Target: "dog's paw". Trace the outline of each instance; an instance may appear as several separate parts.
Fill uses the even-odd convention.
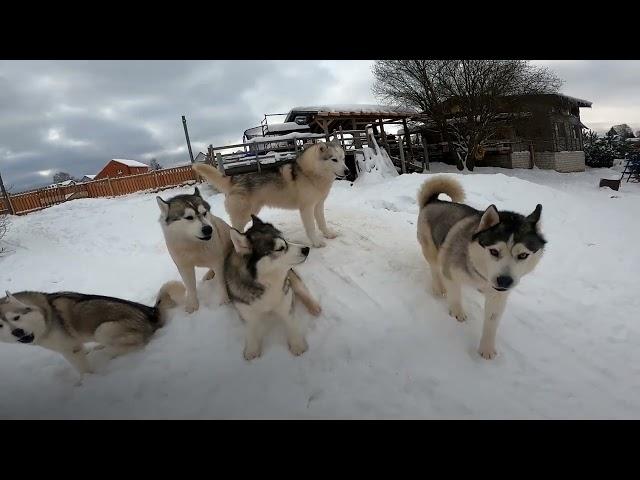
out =
[[[323,233],[324,237],[328,239],[333,239],[337,237],[338,235],[338,233],[332,230],[329,230],[329,229],[324,232]]]
[[[456,318],[459,322],[463,322],[467,320],[467,316],[465,312],[460,308],[450,308],[449,313],[452,317]]]
[[[446,292],[443,286],[441,285],[432,284],[432,292],[434,296],[439,297],[444,297],[446,296]]]
[[[296,356],[302,355],[302,354],[308,350],[308,345],[305,339],[303,338],[295,342],[289,342],[289,349],[292,354]]]
[[[314,238],[316,239],[312,239],[312,243],[313,247],[317,248],[321,248],[326,246],[326,242],[323,240],[319,238]]]
[[[494,346],[486,345],[480,345],[478,352],[482,358],[489,360],[494,358],[497,356],[497,352]]]
[[[246,360],[250,361],[261,356],[261,351],[260,347],[256,347],[248,348],[250,347],[245,347],[243,355]]]
[[[320,304],[313,302],[315,303],[310,303],[306,306],[310,314],[314,316],[319,316],[322,310]]]
[[[188,313],[192,313],[198,310],[199,308],[199,302],[196,298],[195,300],[187,300],[185,307],[185,311]]]

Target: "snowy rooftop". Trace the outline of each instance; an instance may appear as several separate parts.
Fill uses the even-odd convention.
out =
[[[302,130],[309,129],[309,125],[300,125],[295,122],[283,122],[285,123],[267,124],[267,131],[270,132],[290,131],[293,130]]]
[[[297,112],[324,112],[338,114],[395,114],[414,115],[420,112],[416,110],[407,108],[402,108],[385,105],[365,104],[330,104],[328,105],[323,105],[301,106],[292,108],[288,114],[286,120],[291,120],[292,113]]]
[[[112,159],[113,161],[132,167],[148,167],[149,165],[143,163],[138,161],[125,159]]]
[[[95,175],[84,175],[83,179],[84,178],[86,177],[87,178],[93,179],[97,176]]]
[[[294,132],[284,135],[263,137],[261,136],[249,139],[244,143],[258,143],[286,141],[295,139],[310,138],[322,138],[326,136],[322,134],[307,133],[303,132]]]

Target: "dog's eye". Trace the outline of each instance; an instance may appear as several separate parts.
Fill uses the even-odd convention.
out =
[[[333,162],[337,163],[339,161],[336,159],[332,159]]]
[[[185,217],[185,219],[190,220],[194,220],[194,217],[190,215],[190,216]]]
[[[18,316],[13,317],[12,321],[13,320],[14,321],[18,321],[20,318],[19,314]]]
[[[496,249],[492,249],[494,248],[490,249],[489,250],[490,254],[494,257],[499,257],[499,251]]]
[[[526,259],[529,255],[529,253],[522,253],[517,256],[517,259],[522,260]]]
[[[285,247],[283,246],[275,250],[277,252],[284,251],[285,249]]]

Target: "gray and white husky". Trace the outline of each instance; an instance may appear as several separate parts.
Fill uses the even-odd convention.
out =
[[[195,267],[210,268],[203,280],[216,279],[221,296],[220,304],[229,303],[224,281],[224,260],[232,248],[229,232],[231,227],[223,220],[211,214],[210,205],[204,200],[196,186],[194,193],[175,196],[165,201],[160,197],[155,197],[162,213],[159,219],[167,247],[185,285],[187,291],[185,306],[186,312],[191,313],[199,309],[199,304],[196,288]]]
[[[232,176],[224,176],[213,166],[206,164],[194,164],[193,169],[220,191],[226,194],[225,205],[233,228],[242,231],[253,215],[258,215],[263,206],[268,206],[285,209],[295,209],[299,210],[306,234],[314,247],[325,247],[325,242],[316,233],[315,222],[324,236],[329,239],[335,238],[337,234],[327,226],[324,213],[324,203],[336,178],[342,178],[348,174],[349,170],[345,163],[345,153],[337,142],[322,142],[307,147],[293,163],[284,165],[277,170],[258,173],[250,173]]]
[[[151,307],[119,298],[70,292],[47,293],[24,291],[13,294],[7,291],[6,296],[0,299],[0,341],[39,346],[62,354],[81,374],[92,372],[87,356],[88,351],[83,344],[96,341],[99,345],[94,349],[104,349],[112,358],[145,346],[155,331],[164,325],[166,318],[166,310],[174,306],[183,299],[185,290],[183,284],[177,281],[164,284],[158,293],[155,305]]]
[[[312,315],[320,315],[321,308],[317,301],[312,297],[299,275],[291,267],[306,261],[310,248],[287,242],[280,231],[271,224],[263,222],[257,217],[252,215],[252,225],[244,234],[232,228],[231,237],[235,250],[225,259],[225,276],[228,294],[246,325],[246,336],[244,356],[248,361],[260,356],[265,316],[273,313],[284,322],[290,351],[295,355],[303,354],[308,348],[306,340],[294,315],[294,301],[297,296]]]
[[[483,292],[485,296],[484,325],[478,353],[484,358],[490,359],[496,356],[495,340],[498,324],[505,308],[508,295],[524,275],[533,271],[543,254],[546,241],[540,232],[540,219],[542,207],[539,203],[533,212],[526,217],[517,213],[499,210],[492,204],[483,212],[464,204],[464,192],[460,183],[449,177],[439,176],[425,182],[418,193],[418,204],[420,209],[417,228],[417,237],[432,274],[432,286],[434,294],[447,297],[450,314],[460,321],[467,320],[461,302],[461,285],[467,284]],[[451,202],[440,200],[438,194],[445,194],[451,198]]]

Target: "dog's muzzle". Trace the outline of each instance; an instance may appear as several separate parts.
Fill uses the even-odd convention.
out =
[[[21,329],[16,329],[11,332],[15,337],[16,337],[18,342],[26,344],[32,343],[34,340],[34,334],[32,333],[28,334]]]

